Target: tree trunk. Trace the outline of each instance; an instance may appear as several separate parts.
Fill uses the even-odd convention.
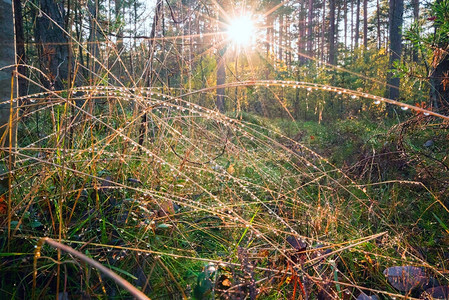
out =
[[[20,0],[13,0],[14,2],[15,31],[16,41],[16,47],[17,63],[22,65],[17,68],[18,73],[26,77],[28,73],[27,69],[24,65],[26,64],[25,47],[25,43],[23,25],[22,8]],[[26,79],[19,76],[18,79],[18,87],[19,96],[23,96],[27,94],[27,90],[28,82]]]
[[[290,28],[291,21],[289,17],[287,16],[286,15],[287,18],[285,22],[284,20],[284,26],[286,35],[285,46],[286,47],[285,52],[285,59],[287,63],[288,70],[290,71],[291,69],[291,65],[292,61],[291,57],[292,57],[291,49],[293,48],[291,42],[293,39]]]
[[[351,52],[354,48],[353,44],[354,32],[354,4],[352,0],[350,3],[351,10],[350,8],[351,22],[351,34],[350,38],[351,42]]]
[[[10,65],[14,65],[15,63],[13,16],[12,11],[12,1],[0,1],[0,24],[2,31],[2,36],[0,39],[0,68]],[[8,125],[10,118],[10,104],[2,104],[0,107],[0,146],[6,147],[10,146],[10,129]],[[1,102],[10,100],[11,95],[11,77],[13,74],[13,68],[7,68],[0,71],[0,100]],[[8,189],[8,176],[3,176],[4,179],[0,179],[0,193],[4,193],[4,189]],[[3,157],[0,166],[0,172],[5,173],[7,169],[3,164],[5,161]],[[15,134],[11,134],[12,139]]]
[[[330,25],[329,30],[329,37],[328,35],[329,43],[329,53],[328,55],[330,64],[335,65],[336,61],[335,46],[335,33],[336,29],[335,22],[335,9],[336,7],[335,0],[330,0],[329,15],[329,21]]]
[[[389,67],[390,71],[393,67],[395,62],[401,62],[402,42],[402,30],[401,30],[403,22],[403,7],[404,5],[403,0],[390,0],[389,17],[389,51],[390,49]],[[386,90],[388,98],[397,100],[399,97],[399,90],[400,80],[398,77],[394,77],[391,71],[387,75],[387,88]]]
[[[48,78],[42,78],[42,82],[45,88],[50,89],[60,90],[64,89],[64,81],[67,81],[68,75],[68,45],[66,35],[62,29],[65,25],[64,11],[64,6],[62,1],[48,0],[40,0],[39,5],[41,12],[38,11],[36,20],[35,33],[35,39],[37,44],[41,69],[45,73]]]
[[[121,11],[122,7],[122,0],[115,0],[115,22],[117,27],[118,25],[117,32],[117,50],[119,54],[122,49],[123,47],[123,27],[122,20],[123,16]]]
[[[308,6],[307,29],[307,51],[308,55],[312,57],[314,55],[312,46],[313,38],[313,0],[309,0],[308,2]]]
[[[419,20],[419,0],[412,0],[413,12],[414,22],[418,22]],[[412,58],[413,62],[418,62],[418,50],[415,46],[413,49],[413,51]]]
[[[266,19],[266,29],[267,27],[266,34],[266,54],[267,62],[270,55],[272,38],[273,24],[271,15],[268,15]]]
[[[325,50],[324,52],[325,46],[325,42],[326,24],[326,1],[323,1],[322,18],[322,23],[321,40],[320,59],[323,63],[324,62],[325,54]]]
[[[363,16],[364,20],[363,27],[363,45],[365,49],[368,47],[368,13],[367,0],[363,0]]]
[[[433,50],[433,60],[432,64],[433,68],[430,74],[431,92],[431,105],[435,109],[439,110],[441,113],[446,114],[449,112],[449,57],[448,53],[449,45],[448,39],[443,37],[446,31],[444,27],[447,23],[447,17],[446,19],[449,4],[445,1],[440,0],[436,0],[433,5],[435,6],[434,10],[438,11],[434,25],[435,47]]]
[[[344,0],[344,6],[343,11],[344,9],[344,42],[345,50],[347,47],[348,26],[347,9],[347,0]],[[346,57],[346,54],[345,55]]]
[[[305,59],[304,55],[305,49],[304,38],[306,30],[305,26],[304,1],[299,1],[298,4],[299,9],[298,20],[298,58],[300,65],[304,64],[306,60]]]
[[[283,50],[284,32],[284,17],[282,13],[279,18],[279,27],[278,46],[279,50],[278,54],[278,58],[281,63],[283,60]]]
[[[381,31],[380,10],[380,0],[377,0],[377,37],[378,49],[381,49],[382,45],[381,35]]]
[[[355,49],[357,49],[359,45],[360,24],[360,0],[357,0],[356,14],[355,27],[355,34],[354,41]]]
[[[123,24],[124,19],[123,4],[123,0],[114,0],[114,7],[116,34],[116,46],[117,56],[120,56],[123,49],[123,30],[124,22]],[[109,66],[109,70],[113,72],[119,81],[121,80],[123,71],[123,67],[122,63],[117,63],[113,68]],[[124,60],[124,56],[122,56],[121,59]],[[114,84],[120,84],[119,82]]]
[[[84,78],[87,79],[88,75],[84,59],[84,50],[82,46],[84,40],[83,37],[82,31],[83,25],[83,21],[82,14],[80,11],[81,9],[78,3],[75,3],[75,13],[74,11],[75,16],[74,17],[77,22],[75,23],[75,27],[76,35],[77,39],[80,44],[78,46],[78,56],[79,62],[82,67],[81,72]]]
[[[88,42],[88,50],[90,54],[88,61],[88,64],[90,72],[90,84],[93,85],[94,83],[93,81],[95,77],[93,74],[99,73],[98,72],[99,67],[98,64],[94,58],[99,59],[99,55],[98,38],[98,31],[97,18],[99,11],[98,0],[88,0],[88,4],[90,24],[90,30]]]
[[[431,98],[432,102],[431,104],[435,109],[439,109],[441,112],[446,114],[449,110],[449,86],[443,82],[449,81],[449,55],[446,54],[442,60],[437,66],[432,73],[431,78]]]

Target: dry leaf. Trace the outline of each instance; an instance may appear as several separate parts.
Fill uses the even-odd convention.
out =
[[[426,291],[421,294],[420,298],[423,299],[449,299],[449,286],[437,286],[439,287],[435,287],[427,289]]]
[[[227,279],[224,279],[221,283],[222,285],[226,287],[230,287],[232,284],[230,280],[226,278]]]
[[[423,268],[411,266],[394,266],[396,267],[391,267],[384,270],[384,274],[387,278],[388,281],[393,287],[402,292],[408,292],[414,288],[425,283],[428,279],[425,273]]]
[[[227,172],[232,175],[236,172],[235,171],[234,164],[232,164],[227,168]]]

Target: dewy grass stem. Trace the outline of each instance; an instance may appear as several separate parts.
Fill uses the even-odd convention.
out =
[[[34,257],[33,287],[33,292],[36,287],[37,265],[37,259],[41,256],[42,246],[46,243],[55,248],[61,250],[70,254],[76,257],[82,261],[96,268],[126,290],[137,299],[142,300],[149,300],[151,299],[120,276],[111,270],[103,266],[103,265],[96,261],[66,245],[60,243],[50,238],[46,237],[40,240],[37,244]]]

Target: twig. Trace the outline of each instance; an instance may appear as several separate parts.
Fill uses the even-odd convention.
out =
[[[46,243],[53,247],[64,251],[78,258],[82,261],[96,268],[132,294],[136,299],[143,300],[152,300],[127,281],[115,273],[98,262],[79,252],[68,246],[55,241],[50,238],[46,237],[39,240],[35,252],[34,261],[33,284],[33,294],[36,286],[37,264],[37,260],[40,256],[40,251],[43,244]]]

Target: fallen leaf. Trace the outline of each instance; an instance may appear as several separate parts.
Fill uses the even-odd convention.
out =
[[[379,300],[379,297],[377,295],[373,295],[369,296],[362,292],[357,298],[356,300]]]
[[[217,285],[218,289],[222,290],[226,290],[230,288],[232,285],[232,281],[231,283],[230,277],[224,274],[223,274],[218,278],[217,283]]]
[[[394,266],[396,267],[391,267],[384,270],[384,274],[387,278],[388,281],[393,287],[402,292],[408,292],[414,288],[425,283],[428,279],[423,268],[411,266]]]
[[[161,217],[168,215],[176,214],[175,213],[175,208],[173,202],[169,200],[165,201],[162,201],[160,204],[160,210],[158,211],[158,215]]]
[[[228,279],[224,279],[221,283],[223,286],[230,287],[232,284],[230,280]]]
[[[232,164],[227,168],[227,172],[232,175],[234,174],[235,170],[234,165]]]
[[[420,299],[445,299],[449,299],[449,286],[437,286],[439,287],[435,287],[427,289],[426,291],[421,294]]]
[[[298,251],[302,251],[306,250],[307,246],[307,245],[303,240],[299,240],[295,237],[293,236],[288,236],[286,239],[289,244]]]

